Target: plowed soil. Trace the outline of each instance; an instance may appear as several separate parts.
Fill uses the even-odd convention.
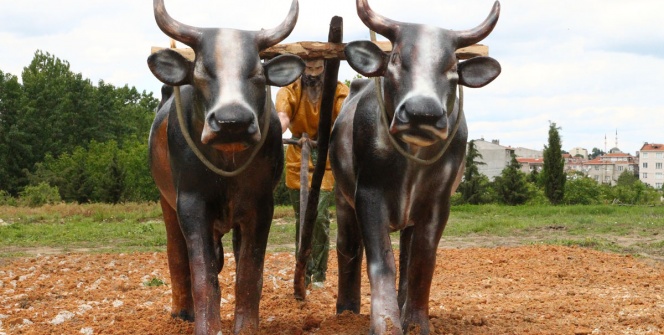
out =
[[[430,320],[437,334],[664,334],[664,263],[651,260],[572,247],[533,245],[516,247],[439,249],[430,303]],[[38,255],[39,256],[0,261],[0,334],[193,334],[193,324],[170,318],[170,282],[165,253],[111,254],[74,254]],[[366,275],[363,279],[363,303],[360,315],[335,315],[337,269],[335,253],[331,254],[326,288],[311,290],[305,302],[298,302],[292,296],[292,281],[294,258],[292,253],[269,253],[266,262],[260,318],[261,334],[368,334],[370,293]],[[227,254],[225,267],[219,276],[222,289],[221,313],[224,334],[231,334],[234,299],[234,265],[232,256]]]

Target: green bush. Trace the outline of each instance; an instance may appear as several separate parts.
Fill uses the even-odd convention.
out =
[[[57,187],[50,186],[49,184],[43,182],[33,186],[28,186],[20,193],[19,204],[26,206],[33,207],[38,207],[47,204],[53,204],[61,202],[60,194]]]
[[[572,205],[576,204],[585,205],[598,204],[600,203],[601,195],[600,187],[597,182],[587,177],[578,176],[575,178],[567,181],[565,185],[565,191],[563,201],[565,204]]]
[[[12,195],[8,192],[4,190],[0,190],[0,205],[5,206],[16,206],[17,202],[15,198],[11,196]]]

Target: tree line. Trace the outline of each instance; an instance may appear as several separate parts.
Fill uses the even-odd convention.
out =
[[[35,188],[44,192],[44,186],[57,189],[57,193],[62,200],[75,202],[110,202],[155,200],[158,195],[150,176],[147,165],[147,139],[158,102],[151,93],[139,92],[133,86],[116,87],[103,81],[94,84],[79,73],[72,72],[69,63],[46,52],[37,51],[29,65],[22,70],[20,81],[17,76],[0,71],[0,190],[3,199],[24,195],[28,192],[35,192]]]
[[[108,203],[154,201],[158,200],[158,192],[149,173],[147,140],[159,101],[150,93],[137,91],[133,86],[116,87],[101,80],[95,84],[78,73],[71,72],[69,63],[43,51],[36,51],[30,64],[22,70],[21,77],[0,71],[0,205],[21,203],[36,205],[51,202],[104,202]],[[519,170],[519,164],[515,157],[496,180],[490,181],[477,170],[481,157],[471,140],[468,148],[464,178],[453,198],[454,203],[482,204],[499,202],[512,205],[549,202],[555,204],[589,204],[618,201],[624,203],[652,203],[661,196],[627,173],[618,182],[618,187],[601,185],[580,175],[569,176],[564,173],[558,129],[552,122],[549,132],[549,141],[545,149],[544,172],[527,175]],[[275,203],[289,204],[287,193],[283,181],[275,191]]]
[[[513,154],[509,165],[491,182],[486,175],[480,174],[478,166],[483,165],[482,158],[473,141],[469,141],[466,159],[466,167],[463,180],[458,187],[458,192],[452,197],[452,202],[456,204],[476,204],[499,203],[510,205],[535,204],[544,204],[544,203],[573,205],[578,204],[588,205],[593,204],[661,204],[662,195],[661,190],[657,190],[641,182],[633,172],[625,171],[619,177],[615,186],[601,184],[579,172],[568,174],[564,171],[564,161],[562,156],[561,141],[558,128],[555,123],[550,123],[548,145],[545,146],[543,170],[540,172],[534,171],[528,175],[520,170],[521,166]]]

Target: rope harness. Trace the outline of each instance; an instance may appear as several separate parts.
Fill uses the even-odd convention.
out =
[[[429,159],[422,159],[411,154],[401,147],[395,138],[389,133],[389,129],[387,113],[383,99],[382,88],[380,77],[374,77],[374,82],[376,87],[375,91],[379,106],[382,122],[387,132],[387,136],[395,149],[403,156],[416,163],[423,165],[430,165],[439,160],[448,149],[460,126],[460,121],[463,116],[463,90],[461,85],[458,85],[459,95],[459,112],[454,125],[452,132],[445,142],[444,146],[438,154]],[[448,118],[451,114],[452,112],[448,113]]]
[[[270,126],[270,109],[272,102],[270,85],[266,85],[266,100],[264,112],[264,118],[263,133],[259,142],[254,149],[247,161],[237,169],[233,171],[227,171],[217,167],[208,160],[195,144],[185,124],[184,114],[182,109],[182,105],[180,91],[180,87],[175,85],[174,89],[176,109],[177,113],[178,121],[180,125],[180,129],[188,145],[200,161],[209,169],[215,173],[224,177],[234,177],[245,171],[267,139]]]

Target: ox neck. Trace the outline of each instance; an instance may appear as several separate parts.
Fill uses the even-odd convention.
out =
[[[378,104],[381,121],[386,132],[386,134],[395,150],[405,157],[409,160],[418,164],[427,166],[432,164],[439,160],[444,154],[446,152],[457,133],[463,117],[463,92],[462,85],[458,85],[459,95],[459,106],[455,124],[450,135],[443,143],[442,149],[432,157],[427,159],[423,159],[415,155],[410,153],[399,144],[397,139],[389,133],[389,122],[391,122],[392,117],[389,116],[385,104],[383,94],[381,77],[374,77],[376,97]],[[449,117],[452,113],[447,113]],[[392,116],[394,115],[394,111],[392,111]]]

